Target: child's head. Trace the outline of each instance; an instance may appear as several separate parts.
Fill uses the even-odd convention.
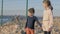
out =
[[[28,11],[28,16],[33,16],[35,12],[34,8],[30,8]]]
[[[45,8],[49,7],[52,11],[53,9],[53,8],[50,1],[48,0],[44,0],[43,3],[44,8]]]

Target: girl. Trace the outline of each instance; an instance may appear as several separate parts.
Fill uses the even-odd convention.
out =
[[[42,26],[44,33],[45,34],[51,34],[51,32],[53,25],[53,11],[52,13],[53,7],[51,5],[50,1],[48,0],[44,0],[43,2],[43,6],[45,10],[44,11],[43,18],[43,22]]]

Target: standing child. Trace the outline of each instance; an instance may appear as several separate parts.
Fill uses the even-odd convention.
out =
[[[51,32],[53,25],[53,11],[52,13],[53,8],[49,0],[44,0],[43,2],[44,10],[45,8],[43,16],[43,22],[42,26],[44,33],[45,34],[51,34]]]
[[[38,20],[36,16],[34,16],[35,11],[34,8],[30,8],[28,11],[28,15],[26,25],[25,30],[26,28],[26,34],[34,34],[34,28],[35,20],[41,27],[41,25]]]

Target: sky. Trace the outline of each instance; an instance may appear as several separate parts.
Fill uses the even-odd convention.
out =
[[[4,2],[3,6],[4,4],[3,9],[3,15],[26,15],[26,0],[4,0]],[[38,16],[42,16],[43,14],[44,9],[42,3],[43,0],[28,0],[28,10],[30,8],[34,8],[35,10],[35,15]],[[60,16],[60,0],[50,0],[53,7],[54,8],[53,13],[54,16]],[[1,14],[1,0],[0,1],[0,16]]]

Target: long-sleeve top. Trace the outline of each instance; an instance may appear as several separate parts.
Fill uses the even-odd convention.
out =
[[[49,10],[45,10],[43,14],[43,23],[42,28],[43,26],[43,31],[48,31],[50,27],[51,29],[53,26],[53,13],[51,9],[47,9]]]
[[[41,23],[39,23],[38,18],[35,16],[31,17],[29,16],[28,15],[26,24],[25,29],[27,27],[33,29],[34,29],[34,26],[36,20],[37,22],[41,27]]]

